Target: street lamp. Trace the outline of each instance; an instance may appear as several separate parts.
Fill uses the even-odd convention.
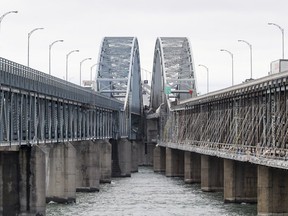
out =
[[[93,58],[87,58],[83,59],[80,63],[80,87],[81,85],[81,75],[82,71],[81,73],[82,67],[82,65],[84,61],[90,60]]]
[[[11,11],[4,13],[0,18],[0,30],[1,28],[1,23],[5,16],[12,13],[18,13],[18,11]]]
[[[249,46],[250,50],[250,79],[252,79],[252,45],[248,42],[244,40],[238,40],[238,42],[243,42],[247,44]]]
[[[30,62],[29,63],[30,59],[30,38],[33,32],[37,31],[38,30],[42,30],[45,28],[36,28],[34,29],[28,33],[28,50],[27,54],[28,52],[27,57],[27,65],[29,68],[29,64]]]
[[[225,49],[221,49],[220,51],[223,51],[229,53],[231,57],[232,61],[232,87],[234,84],[234,65],[233,54],[229,51]]]
[[[68,81],[68,59],[69,55],[75,52],[79,52],[79,50],[73,50],[69,52],[66,56],[66,81]]]
[[[53,42],[49,45],[49,75],[51,75],[51,49],[54,44],[60,42],[64,42],[64,40],[57,40]]]
[[[200,64],[198,66],[206,68],[207,72],[207,93],[209,93],[209,70],[207,66]]]
[[[282,59],[284,59],[284,29],[280,26],[278,24],[272,23],[268,23],[268,25],[273,25],[279,28],[282,34]]]
[[[97,64],[98,66],[98,63],[95,64],[90,67],[90,81],[92,81],[92,74],[93,66],[94,68]]]

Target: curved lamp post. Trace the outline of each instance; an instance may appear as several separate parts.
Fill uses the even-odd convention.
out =
[[[70,55],[75,52],[79,52],[79,50],[73,50],[69,52],[66,56],[66,81],[68,81],[68,59],[69,55]]]
[[[233,54],[229,51],[225,49],[221,49],[220,51],[222,51],[226,52],[231,56],[232,62],[232,87],[234,84],[234,63]]]
[[[282,59],[284,59],[284,29],[280,26],[278,24],[272,23],[268,23],[268,25],[273,25],[279,28],[282,34]]]
[[[81,80],[82,82],[81,77],[82,72],[81,69],[82,71],[82,66],[83,62],[88,61],[86,60],[90,60],[93,58],[87,58],[83,59],[80,63],[80,79],[79,84],[81,87]]]
[[[28,43],[27,58],[27,65],[29,68],[30,58],[30,38],[32,34],[33,33],[38,30],[42,30],[45,28],[36,28],[34,29],[28,33]]]
[[[206,68],[207,72],[207,93],[209,93],[209,70],[207,66],[200,64],[198,66]]]
[[[92,81],[92,74],[93,68],[97,65],[99,64],[97,63],[93,65],[90,67],[90,81]]]
[[[4,13],[0,18],[0,27],[1,29],[1,25],[2,21],[6,15],[7,16],[9,14],[14,13],[18,13],[18,11],[11,11]]]
[[[238,42],[243,42],[247,44],[249,46],[250,50],[250,79],[252,79],[252,45],[248,42],[244,40],[238,40]]]
[[[59,42],[64,42],[64,40],[57,40],[53,42],[49,45],[49,75],[51,75],[51,49],[53,45]]]

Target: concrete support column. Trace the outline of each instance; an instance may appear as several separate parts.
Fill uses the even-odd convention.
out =
[[[201,155],[201,189],[204,191],[222,191],[223,189],[223,159],[211,156],[203,155]]]
[[[258,201],[257,203],[258,215],[265,215],[270,216],[275,215],[288,216],[288,170],[282,170],[259,165],[258,168]]]
[[[224,159],[224,202],[232,202],[243,203],[241,202],[250,203],[257,203],[257,166],[249,163],[235,161],[227,159]]]
[[[180,177],[184,176],[184,151],[173,149],[167,147],[166,150],[166,176],[169,177]]]
[[[131,171],[132,157],[131,159],[132,151],[132,144],[129,140],[125,139],[120,139],[118,142],[118,152],[119,164],[121,172],[121,177],[131,177]]]
[[[165,172],[166,168],[166,148],[158,146],[157,145],[154,149],[153,154],[153,166],[154,172]]]
[[[30,146],[24,146],[20,148],[19,154],[20,180],[19,186],[20,192],[20,214],[17,215],[46,215],[46,192],[45,188],[46,184],[46,177],[45,168],[46,166],[45,153],[37,146],[28,147]]]
[[[189,184],[192,183],[200,183],[201,181],[201,155],[196,153],[186,151],[184,155],[184,170],[185,168],[184,177],[184,181]]]
[[[113,163],[112,172],[112,176],[117,177],[131,177],[131,172],[132,156],[131,158],[132,152],[132,145],[130,141],[126,139],[113,140],[113,139],[109,141],[112,143],[112,157]]]
[[[112,167],[112,145],[106,140],[97,140],[93,142],[95,142],[99,144],[100,146],[100,183],[111,183]]]
[[[46,182],[47,180],[46,193],[46,202],[52,201],[60,203],[71,203],[76,201],[76,150],[70,142],[65,142],[67,143],[62,143],[46,144],[46,156],[48,162],[46,168],[47,177]]]
[[[76,150],[76,192],[92,192],[99,191],[100,179],[100,146],[98,143],[90,141],[91,140],[87,140],[85,141],[73,142],[73,145]]]
[[[138,151],[138,143],[135,141],[132,142],[131,160],[132,164],[131,165],[131,172],[138,172],[138,154],[139,156]]]
[[[23,146],[17,151],[6,151],[0,153],[0,170],[1,174],[0,187],[0,215],[45,215],[46,210],[45,193],[45,153],[37,146]]]
[[[153,143],[148,143],[146,142],[144,143],[140,141],[138,143],[137,141],[138,151],[138,165],[140,166],[144,165],[145,166],[152,166],[153,164],[153,153],[155,146],[155,144]]]

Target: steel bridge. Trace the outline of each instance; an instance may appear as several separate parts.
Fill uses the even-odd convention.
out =
[[[197,87],[192,55],[189,43],[186,38],[158,38],[155,47],[154,62],[151,91],[150,109],[146,112],[147,123],[150,127],[146,140],[157,143],[154,153],[154,171],[165,172],[166,176],[182,176],[187,183],[200,182],[202,191],[223,191],[224,202],[257,202],[258,215],[288,215],[287,203],[288,197],[288,123],[287,119],[288,107],[288,89],[287,85],[288,71],[274,74],[255,80],[249,80],[244,83],[196,97]]]
[[[16,63],[0,57],[0,146],[46,143],[92,139],[119,138],[127,137],[130,139],[136,139],[136,136],[139,132],[142,107],[141,80],[139,54],[137,39],[130,37],[125,37],[121,38],[104,38],[99,59],[97,74],[97,92],[92,89],[88,89],[71,83],[25,66]]]
[[[154,167],[158,165],[159,171],[163,171],[163,163],[167,176],[184,175],[185,181],[200,182],[202,190],[217,190],[224,187],[224,201],[254,201],[258,198],[258,212],[265,215],[271,215],[275,213],[288,213],[287,202],[280,206],[282,199],[288,201],[288,131],[288,89],[287,85],[288,71],[253,80],[221,90],[198,96],[195,68],[190,43],[186,37],[163,37],[157,38],[154,52],[153,69],[150,92],[150,106],[143,109],[141,73],[138,42],[136,37],[105,37],[102,41],[96,74],[95,85],[90,90],[0,57],[0,148],[0,174],[5,175],[5,170],[11,170],[12,178],[0,178],[0,192],[16,202],[16,213],[22,212],[45,212],[45,195],[52,199],[68,201],[76,199],[76,188],[94,190],[98,181],[111,178],[111,169],[118,169],[120,176],[131,176],[131,166],[138,166],[138,156],[148,152],[147,143],[154,148]],[[11,211],[10,202],[0,199],[0,211]],[[20,190],[16,193],[3,190],[11,184]],[[100,170],[102,176],[96,179],[95,170]],[[137,139],[140,143],[141,153],[136,150]],[[28,190],[23,190],[23,185],[29,185]],[[19,198],[24,196],[28,199],[25,202]],[[111,168],[111,154],[113,159],[113,168]],[[16,146],[13,153],[8,152]],[[112,146],[107,139],[111,139]],[[42,197],[35,200],[35,196]]]
[[[150,103],[153,111],[148,114],[148,119],[159,118],[159,123],[158,144],[162,146],[168,146],[180,149],[193,151],[205,154],[242,161],[249,161],[253,163],[288,169],[288,164],[286,161],[288,158],[288,130],[287,111],[288,91],[287,84],[288,72],[275,74],[200,96],[196,96],[195,73],[192,59],[189,44],[186,38],[159,38],[156,43],[154,58],[151,99]],[[173,87],[171,91],[165,94],[165,89],[168,86]],[[193,89],[193,95],[186,94],[189,89]]]

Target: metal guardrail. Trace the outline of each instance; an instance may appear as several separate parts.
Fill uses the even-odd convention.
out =
[[[115,110],[120,110],[124,105],[124,103],[118,100],[107,97],[93,91],[61,79],[25,66],[0,57],[0,82],[1,88],[6,87],[11,88],[15,88],[18,90],[33,92],[47,96],[60,98],[65,100],[69,100],[85,104],[88,104],[103,108]]]
[[[180,143],[176,143],[170,140],[166,140],[158,142],[158,146],[166,147],[188,151],[194,152],[207,155],[214,156],[222,158],[246,162],[278,168],[284,169],[288,169],[288,149],[273,148],[252,146],[244,146],[233,144],[229,144],[209,142],[192,140],[186,140]]]

